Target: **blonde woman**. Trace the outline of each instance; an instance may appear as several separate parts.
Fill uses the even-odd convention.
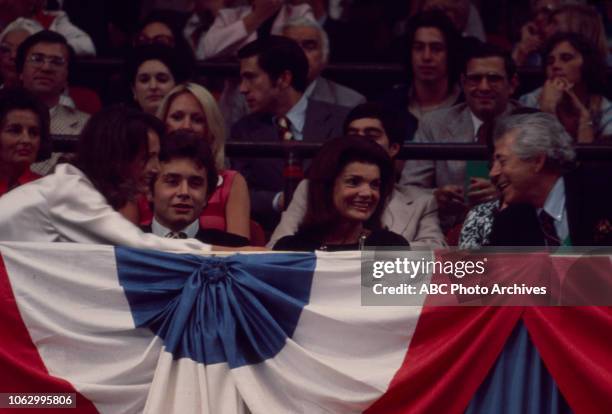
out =
[[[219,171],[219,177],[216,190],[212,195],[200,219],[202,228],[214,228],[250,238],[250,200],[246,181],[242,175],[236,171],[226,169],[224,146],[226,133],[223,119],[216,102],[212,95],[203,87],[195,83],[188,82],[178,85],[170,90],[161,103],[157,113],[158,117],[165,123],[168,132],[180,129],[186,129],[200,134],[210,145],[215,157],[216,166]]]

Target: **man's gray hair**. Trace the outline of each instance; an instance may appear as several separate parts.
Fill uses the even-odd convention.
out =
[[[574,167],[575,153],[572,139],[563,126],[554,115],[541,112],[529,114],[513,115],[500,119],[495,128],[494,139],[498,140],[505,134],[512,131],[518,131],[514,142],[513,149],[517,156],[523,160],[530,159],[542,154],[546,154],[548,167],[564,172]]]
[[[328,63],[329,55],[330,51],[329,40],[328,36],[325,30],[318,22],[306,17],[301,16],[301,17],[292,18],[284,25],[282,29],[283,31],[288,28],[309,27],[314,28],[320,33],[321,39],[321,44],[323,56],[323,61],[326,65]]]

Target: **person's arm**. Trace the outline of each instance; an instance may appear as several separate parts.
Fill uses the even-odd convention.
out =
[[[96,51],[95,46],[91,38],[87,33],[76,26],[70,21],[67,15],[61,15],[56,18],[50,26],[50,30],[55,31],[63,35],[66,39],[69,45],[73,48],[76,55],[79,56],[96,56]]]
[[[254,0],[252,7],[240,7],[221,10],[214,22],[200,44],[203,50],[199,49],[196,55],[206,59],[217,57],[228,56],[235,52],[264,21],[275,13],[284,4],[279,0]]]
[[[307,180],[302,180],[297,187],[293,195],[293,197],[287,209],[282,213],[281,220],[275,229],[266,247],[272,248],[278,240],[286,236],[292,235],[296,233],[302,221],[306,211],[307,203],[307,195],[308,189],[307,184]]]
[[[579,113],[579,120],[576,138],[577,143],[593,143],[595,136],[596,125],[595,126],[589,110],[580,100],[570,87],[564,92],[571,98],[572,102]]]
[[[238,172],[233,179],[228,199],[225,207],[226,223],[226,228],[227,232],[243,236],[250,239],[250,200],[247,183],[243,176]]]
[[[517,44],[512,53],[512,57],[516,64],[519,66],[526,64],[528,56],[532,53],[536,52],[542,45],[542,39],[537,34],[537,28],[533,22],[527,22],[521,29],[521,39]]]
[[[440,227],[438,215],[438,208],[434,197],[427,197],[429,198],[419,220],[418,229],[412,240],[404,235],[412,247],[438,248],[442,248],[447,246],[445,239]]]

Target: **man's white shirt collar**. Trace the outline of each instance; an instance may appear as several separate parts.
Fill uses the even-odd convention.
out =
[[[303,140],[303,130],[305,123],[306,111],[308,104],[308,98],[305,92],[295,105],[287,112],[286,116],[289,120],[291,124],[291,129],[293,133],[296,140]]]
[[[474,130],[474,136],[473,136],[475,143],[478,139],[478,136],[477,136],[479,128],[484,122],[477,117],[470,109],[469,112],[471,117]]]
[[[538,214],[543,210],[554,219],[555,228],[561,240],[564,240],[569,234],[569,230],[565,202],[566,198],[564,181],[563,177],[559,177],[550,191],[542,208],[538,209]]]
[[[160,224],[154,217],[152,223],[151,229],[152,227],[152,233],[157,235],[161,237],[166,237],[167,234],[173,232],[173,231]],[[196,220],[185,228],[180,231],[185,233],[188,238],[195,238],[196,235],[199,229],[199,220]]]

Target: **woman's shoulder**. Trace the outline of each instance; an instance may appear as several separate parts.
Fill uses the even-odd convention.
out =
[[[542,86],[538,88],[521,96],[518,100],[521,105],[533,108],[538,108],[539,104],[538,100],[542,90]]]
[[[320,242],[318,243],[310,238],[300,233],[289,235],[281,238],[273,245],[273,250],[294,251],[313,251],[320,247]]]
[[[398,234],[386,229],[378,229],[380,230],[375,230],[365,239],[365,244],[371,246],[395,246],[410,247],[409,242],[405,238]]]

